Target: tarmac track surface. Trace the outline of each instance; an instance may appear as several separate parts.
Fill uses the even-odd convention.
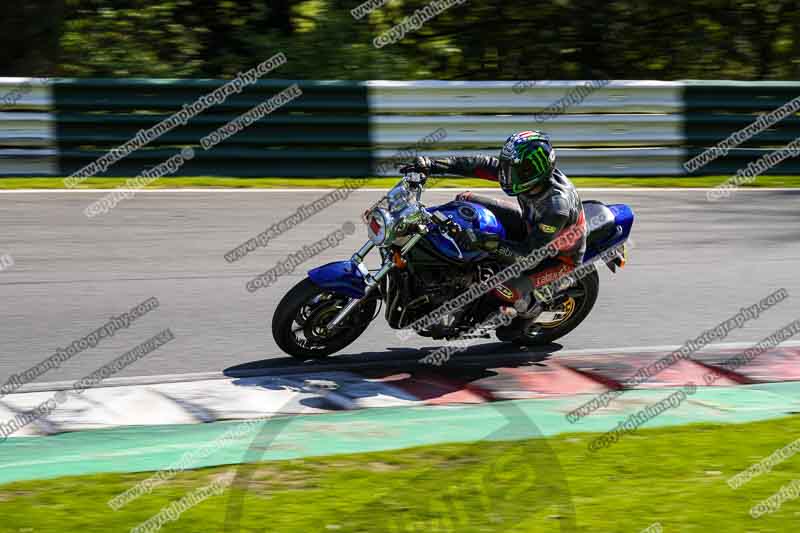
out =
[[[82,210],[108,191],[17,192],[0,194],[0,253],[10,253],[16,264],[0,274],[0,383],[103,325],[110,318],[155,295],[161,305],[128,327],[40,377],[38,381],[73,380],[90,373],[164,329],[170,327],[176,339],[118,373],[119,377],[218,371],[238,365],[272,368],[293,364],[273,343],[269,327],[276,303],[311,267],[349,257],[367,238],[359,214],[383,193],[372,190],[355,192],[232,264],[222,255],[322,195],[326,191],[235,190],[231,191],[142,191],[107,214],[88,220]],[[581,327],[547,351],[682,344],[783,286],[791,297],[729,335],[724,342],[755,342],[800,316],[800,228],[799,191],[743,191],[726,201],[708,203],[704,191],[582,191],[582,198],[632,205],[637,217],[632,234],[635,245],[628,265],[619,275],[602,268],[600,297],[594,311]],[[379,316],[360,339],[330,361],[332,368],[343,362],[423,357],[420,348],[433,348],[441,343],[420,337],[401,342]],[[357,232],[264,289],[249,294],[244,284],[303,246],[315,242],[348,221],[355,222]],[[508,346],[487,339],[468,351],[470,357],[483,353],[490,358],[509,352]],[[445,202],[459,191],[427,191],[424,200],[428,206]]]

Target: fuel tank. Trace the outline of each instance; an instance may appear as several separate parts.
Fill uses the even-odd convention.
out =
[[[506,238],[505,229],[495,215],[487,208],[479,204],[463,201],[452,201],[442,205],[428,207],[428,211],[432,213],[439,211],[465,229],[472,229],[477,232],[496,234],[502,239]],[[432,259],[437,258],[455,262],[469,262],[480,261],[487,256],[486,252],[480,251],[469,251],[460,253],[454,242],[443,236],[437,231],[430,231],[425,238],[420,255],[430,255]]]

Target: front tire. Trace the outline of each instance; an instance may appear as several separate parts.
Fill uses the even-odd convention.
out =
[[[278,304],[272,320],[272,334],[277,345],[286,353],[298,359],[320,359],[343,349],[359,337],[367,327],[373,318],[377,302],[374,298],[362,302],[343,322],[334,332],[328,332],[325,328],[347,302],[350,298],[316,286],[309,278],[305,278],[293,287]]]

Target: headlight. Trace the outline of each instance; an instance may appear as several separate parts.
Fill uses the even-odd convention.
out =
[[[367,224],[368,237],[374,244],[379,246],[385,243],[391,243],[393,240],[395,222],[389,212],[382,208],[374,208],[367,216],[365,221]]]

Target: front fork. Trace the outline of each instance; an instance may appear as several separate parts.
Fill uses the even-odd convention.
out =
[[[376,246],[369,240],[353,255],[351,259],[363,276],[366,284],[364,295],[360,298],[350,298],[341,310],[326,327],[329,331],[337,328],[348,315],[357,307],[359,303],[366,299],[369,295],[379,284],[382,278],[386,276],[395,266],[394,258],[391,254],[387,254],[380,269],[374,275],[369,271],[364,263],[364,257]],[[415,233],[406,243],[399,252],[400,257],[404,259],[406,255],[423,237],[423,233]]]

